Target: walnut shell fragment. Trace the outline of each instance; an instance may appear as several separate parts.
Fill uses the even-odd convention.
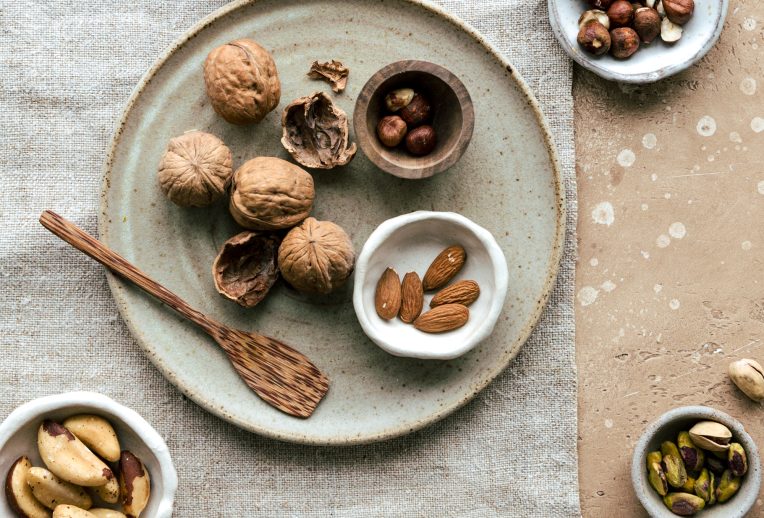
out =
[[[281,143],[297,162],[306,167],[324,169],[328,169],[348,164],[357,151],[356,143],[349,144],[349,134],[348,119],[346,113],[332,102],[331,98],[324,92],[315,92],[309,96],[298,98],[287,106],[282,115],[283,133]]]
[[[275,157],[257,157],[246,162],[237,169],[233,176],[229,208],[231,214],[237,223],[246,229],[261,230],[273,230],[292,227],[306,218],[312,209],[315,193],[313,179],[311,175],[296,165]]]
[[[224,195],[231,180],[233,159],[230,149],[215,135],[199,131],[192,131],[171,139],[161,160],[158,171],[158,179],[162,192],[174,203],[183,207],[200,207],[209,205]]]
[[[246,308],[250,308],[256,305],[264,299],[279,277],[279,271],[277,262],[279,245],[282,239],[275,233],[245,231],[234,236],[225,242],[213,264],[212,271],[216,289],[224,297],[237,303]]]
[[[307,293],[327,294],[342,286],[353,271],[355,254],[351,240],[345,231],[334,223],[327,221],[319,221],[309,216],[300,226],[292,229],[283,240],[278,253],[278,263],[283,278],[297,290]]]
[[[203,71],[207,94],[215,111],[228,122],[240,125],[259,122],[279,104],[281,92],[280,82],[274,60],[268,51],[251,39],[242,38],[213,49],[206,58]]]
[[[339,61],[335,60],[328,62],[322,62],[314,61],[311,66],[310,70],[307,75],[312,79],[325,80],[330,83],[333,91],[339,93],[343,91],[346,87],[349,73],[349,69]]]

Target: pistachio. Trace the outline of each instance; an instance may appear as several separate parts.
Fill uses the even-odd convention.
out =
[[[729,447],[729,443],[732,437],[732,433],[726,426],[714,421],[701,421],[692,427],[689,432],[690,437],[693,443],[700,448],[711,451],[726,451]]]
[[[741,484],[741,478],[734,475],[731,470],[727,469],[722,475],[715,493],[718,502],[723,503],[727,501],[735,495],[739,489]]]
[[[692,471],[697,471],[701,469],[705,460],[705,456],[701,450],[695,446],[691,440],[689,432],[683,431],[678,434],[677,445],[687,470]]]
[[[693,493],[695,488],[696,478],[695,478],[688,474],[687,479],[687,480],[684,485],[679,489],[681,489],[685,492],[689,493]]]
[[[676,445],[670,441],[664,441],[661,446],[661,452],[663,456],[663,461],[665,468],[667,482],[672,486],[676,488],[680,488],[684,486],[687,480],[687,473],[684,463]]]
[[[743,447],[738,443],[731,443],[728,452],[728,460],[729,468],[732,474],[738,477],[745,475],[748,469],[747,455]]]
[[[764,401],[764,368],[756,361],[749,359],[741,359],[730,364],[728,370],[728,374],[730,378],[741,391],[753,400],[759,402]]]
[[[647,460],[648,478],[650,483],[660,496],[664,496],[668,493],[668,486],[665,473],[661,464],[662,458],[661,452],[656,451],[654,452],[650,452],[647,456]]]
[[[721,475],[727,467],[726,459],[724,460],[718,458],[714,455],[706,455],[706,465],[711,472],[717,475]]]
[[[690,516],[705,508],[705,501],[701,498],[695,495],[687,493],[670,493],[664,497],[664,503],[673,513],[682,516]]]
[[[701,498],[708,504],[712,493],[710,487],[711,479],[714,475],[707,470],[709,469],[703,468],[700,474],[695,482],[694,491],[697,496]]]
[[[709,495],[708,505],[713,505],[717,503],[716,490],[718,488],[719,478],[715,473],[709,471],[709,483],[708,487]]]

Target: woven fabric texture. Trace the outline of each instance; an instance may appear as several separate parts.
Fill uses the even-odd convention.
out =
[[[95,235],[103,163],[112,130],[136,82],[168,45],[198,20],[225,4],[225,0],[98,0],[21,0],[0,3],[0,162],[3,184],[0,193],[0,381],[0,419],[20,404],[39,396],[81,389],[101,392],[138,411],[164,436],[171,450],[180,479],[174,515],[181,517],[327,517],[388,516],[529,517],[578,516],[577,413],[573,303],[576,203],[570,62],[557,45],[547,21],[546,0],[443,0],[436,3],[467,21],[510,58],[535,93],[547,117],[559,151],[567,196],[567,236],[565,254],[556,289],[538,328],[511,366],[472,402],[442,422],[409,436],[376,445],[350,448],[319,448],[279,443],[240,430],[206,413],[184,397],[155,369],[136,344],[118,314],[101,267],[48,234],[36,221],[41,211],[52,207]]]

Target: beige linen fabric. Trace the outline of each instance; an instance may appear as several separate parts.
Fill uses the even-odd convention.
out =
[[[536,93],[549,121],[559,150],[568,198],[568,235],[560,279],[540,326],[509,369],[471,403],[442,422],[413,435],[377,445],[351,448],[320,448],[278,443],[240,430],[204,412],[184,397],[161,376],[134,342],[118,314],[101,267],[44,231],[36,221],[43,208],[54,208],[95,234],[103,160],[114,126],[135,83],[165,48],[193,23],[226,3],[222,0],[90,0],[20,0],[0,3],[0,169],[3,183],[0,192],[0,371],[0,417],[5,417],[15,406],[38,396],[80,389],[99,391],[140,412],[167,439],[181,480],[175,506],[178,517],[356,517],[360,516],[485,517],[502,516],[543,517],[579,515],[576,444],[577,416],[573,305],[576,206],[570,62],[557,46],[547,22],[546,0],[468,1],[442,0],[441,6],[467,20],[508,56]]]

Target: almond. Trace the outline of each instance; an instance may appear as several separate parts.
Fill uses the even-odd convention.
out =
[[[452,245],[441,252],[434,260],[427,270],[423,279],[423,289],[426,291],[437,289],[445,285],[460,271],[464,264],[466,259],[466,253],[463,247],[458,245]]]
[[[430,307],[432,308],[446,304],[459,304],[468,306],[474,302],[480,296],[480,289],[477,282],[470,280],[463,280],[445,288],[436,293],[430,303]]]
[[[450,331],[458,328],[462,326],[468,321],[469,315],[469,308],[460,304],[446,304],[438,306],[423,314],[414,321],[414,325],[418,330],[429,333],[438,333]]]
[[[397,316],[401,305],[401,284],[400,279],[396,271],[392,268],[388,267],[384,272],[377,283],[375,295],[375,310],[381,319],[389,320]]]
[[[412,323],[421,313],[423,306],[423,289],[421,280],[416,272],[409,272],[404,277],[402,282],[401,291],[402,300],[399,315],[400,319],[406,323]]]

